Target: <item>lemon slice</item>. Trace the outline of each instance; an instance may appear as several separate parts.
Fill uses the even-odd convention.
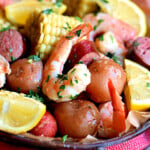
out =
[[[150,108],[150,71],[142,66],[130,60],[126,59],[125,60],[125,69],[127,76],[127,84],[124,91],[126,103],[129,110],[146,110]]]
[[[39,121],[40,121],[46,110],[46,106],[43,104],[33,99],[25,97],[24,94],[20,94],[13,92],[5,91],[1,90],[0,93],[0,130],[10,133],[16,134],[23,133],[27,132],[28,131],[37,125]]]
[[[24,26],[28,17],[36,10],[42,11],[43,10],[47,9],[51,9],[55,12],[59,14],[60,14],[64,13],[66,9],[66,5],[63,4],[57,5],[54,3],[50,2],[46,2],[30,1],[23,1],[19,2],[9,5],[6,7],[5,8],[5,13],[8,20],[14,24],[18,25],[22,26],[20,25]]]
[[[135,28],[139,36],[144,36],[146,34],[147,30],[147,28],[146,17],[144,13],[136,4],[129,0],[95,0],[96,2],[100,7],[102,11],[107,13],[115,17],[116,18],[121,20],[129,24],[134,28]]]

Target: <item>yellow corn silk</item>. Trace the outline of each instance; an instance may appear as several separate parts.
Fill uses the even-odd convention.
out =
[[[32,49],[36,55],[40,56],[40,58],[45,61],[53,50],[55,46],[61,37],[65,35],[72,29],[78,25],[82,23],[82,22],[79,18],[66,16],[60,15],[52,12],[51,14],[46,13],[46,10],[40,13],[36,12],[30,16],[30,17],[28,20],[25,28],[27,35],[31,41]]]

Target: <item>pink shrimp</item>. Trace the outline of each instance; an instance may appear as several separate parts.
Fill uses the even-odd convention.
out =
[[[94,29],[90,34],[90,40],[94,41],[97,36],[102,35],[103,35],[103,40],[100,40],[100,37],[97,41],[96,44],[100,51],[101,52],[105,54],[108,52],[115,54],[115,55],[120,57],[122,59],[125,57],[128,51],[125,45],[127,42],[133,40],[137,35],[136,31],[129,25],[120,20],[118,20],[107,14],[103,13],[99,13],[95,16],[94,14],[89,14],[86,16],[85,16],[83,20],[87,23],[90,22],[92,25]],[[110,45],[110,41],[112,42]]]
[[[0,56],[0,88],[4,86],[6,78],[5,74],[9,74],[11,72],[9,63],[8,62],[1,54]]]
[[[126,126],[125,123],[126,114],[125,110],[125,106],[121,99],[111,80],[109,80],[108,85],[109,90],[111,97],[111,101],[103,104],[99,106],[100,114],[100,126],[98,130],[98,136],[101,137],[109,138],[117,136],[122,132],[125,131]]]
[[[8,5],[13,3],[13,0],[0,0],[0,8],[3,9]]]
[[[63,75],[62,72],[65,63],[71,51],[73,45],[75,44],[85,36],[87,36],[92,29],[92,26],[89,24],[81,24],[68,33],[66,36],[62,37],[58,43],[57,44],[52,54],[47,61],[44,67],[42,86],[43,91],[46,96],[51,100],[53,100],[57,102],[68,101],[72,99],[86,89],[87,85],[89,84],[91,79],[91,75],[86,65],[84,64],[78,64],[73,67],[67,74],[68,75]]]

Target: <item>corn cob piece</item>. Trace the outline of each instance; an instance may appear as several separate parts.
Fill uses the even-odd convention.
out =
[[[78,16],[82,18],[83,17],[88,13],[95,12],[97,9],[98,8],[95,1],[93,0],[80,0],[80,2],[76,10],[75,11],[74,15]]]
[[[73,17],[65,16],[54,13],[48,14],[34,12],[29,18],[25,27],[27,35],[31,41],[32,49],[36,55],[39,55],[42,60],[46,60],[54,48],[56,44],[60,38],[61,37],[66,34],[69,30],[82,23],[82,22],[77,19]]]
[[[2,11],[0,11],[0,31],[2,31],[7,28],[13,29],[17,29],[17,27],[11,24],[5,17]]]

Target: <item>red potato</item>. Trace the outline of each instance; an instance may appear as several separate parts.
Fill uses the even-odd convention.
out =
[[[113,61],[114,60],[108,59],[103,59],[94,62],[88,67],[91,73],[91,83],[87,86],[87,90],[86,90],[89,96],[93,101],[97,103],[102,103],[111,100],[108,88],[108,80],[111,79],[117,90],[119,94],[121,94],[124,88],[124,87],[126,80],[126,75],[122,67],[118,64]]]
[[[52,115],[52,114],[47,111],[42,118],[36,127],[35,127],[29,132],[37,136],[53,137],[54,137],[57,131],[57,124],[55,119]]]
[[[11,67],[11,75],[10,73],[7,77],[7,83],[10,88],[15,91],[18,91],[18,88],[20,92],[28,93],[30,89],[36,92],[38,91],[38,85],[39,87],[41,86],[43,70],[43,65],[41,61],[34,62],[30,63],[30,60],[26,58],[27,59],[22,59],[18,60],[11,64],[10,69]]]
[[[56,118],[56,120],[58,124],[58,128],[61,135],[68,135],[69,137],[78,138],[83,138],[87,136],[88,134],[93,135],[97,133],[97,129],[99,122],[99,112],[97,108],[92,102],[85,100],[72,100],[74,101],[58,103],[55,108],[54,114]]]
[[[8,30],[5,31],[1,32],[0,33],[0,54],[4,56],[5,57],[7,61],[11,62],[19,58],[24,54],[25,54],[26,49],[26,45],[24,37],[17,31],[12,29]]]

